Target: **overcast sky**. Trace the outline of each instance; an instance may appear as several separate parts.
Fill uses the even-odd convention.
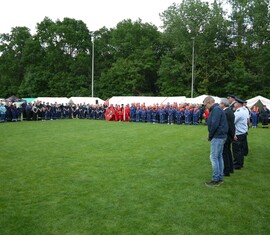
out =
[[[41,0],[1,0],[0,27],[0,33],[10,33],[12,27],[23,26],[30,28],[31,33],[35,33],[35,26],[42,21],[46,16],[55,21],[58,19],[63,20],[64,17],[73,18],[77,20],[82,20],[87,26],[90,31],[94,31],[103,27],[112,28],[116,26],[121,21],[129,18],[134,21],[140,19],[144,22],[152,23],[158,27],[161,25],[159,14],[166,10],[174,2],[180,2],[180,0],[107,0]]]
[[[35,28],[38,23],[42,22],[46,16],[55,22],[57,19],[61,20],[65,17],[81,20],[85,23],[90,31],[95,31],[103,27],[112,28],[116,27],[117,24],[123,20],[128,19],[135,21],[140,18],[143,23],[151,23],[159,27],[162,25],[159,14],[165,11],[174,3],[180,3],[182,0],[45,0],[1,0],[0,25],[0,33],[10,33],[12,27],[20,26],[24,26],[30,29],[32,34],[35,33]],[[205,0],[203,1],[213,2],[213,0]]]

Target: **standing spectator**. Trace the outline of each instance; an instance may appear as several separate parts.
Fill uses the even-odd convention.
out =
[[[4,123],[5,122],[6,112],[6,108],[1,102],[0,104],[0,112],[1,122]]]
[[[26,110],[27,102],[25,99],[21,105],[22,111],[23,120],[26,120]]]
[[[12,120],[12,111],[11,106],[12,106],[10,102],[7,101],[5,106],[6,110],[6,120],[7,122],[11,122]]]
[[[30,103],[28,103],[26,107],[26,120],[29,121],[32,119],[32,104]]]
[[[234,138],[235,130],[234,120],[235,120],[234,114],[233,110],[229,108],[229,103],[228,99],[224,98],[223,97],[220,101],[220,107],[224,110],[228,124],[228,132],[226,140],[224,144],[223,152],[224,170],[224,176],[229,176],[231,175],[229,174],[234,172],[233,165],[233,161],[231,149],[231,144]]]
[[[207,125],[207,123],[209,115],[209,109],[205,108],[204,111],[204,112],[205,125]]]
[[[224,112],[220,106],[216,103],[213,97],[209,96],[204,99],[203,103],[204,103],[205,107],[209,109],[210,113],[207,123],[208,127],[208,140],[211,141],[210,154],[210,159],[212,167],[212,180],[209,182],[205,182],[206,186],[211,187],[218,186],[224,182],[223,174],[224,166],[222,152],[223,154],[223,147],[225,142],[227,138],[228,129],[228,125],[226,117]]]
[[[235,117],[235,130],[236,128],[233,144],[232,142],[232,147],[234,159],[234,169],[241,169],[244,165],[244,154],[245,149],[244,148],[247,135],[248,127],[246,112],[246,111],[243,107],[243,105],[244,101],[238,98],[236,98],[235,109],[236,109],[234,113]]]
[[[244,101],[243,106],[243,108],[245,112],[247,122],[248,130],[250,126],[250,110],[247,106],[247,101]],[[247,156],[249,151],[248,144],[248,131],[247,131],[245,140],[244,141],[244,156]]]
[[[262,126],[264,128],[268,128],[269,116],[269,109],[265,106],[267,105],[263,105],[263,107],[260,113],[261,114]]]
[[[251,115],[252,128],[257,128],[258,123],[259,113],[258,108],[255,106],[252,108]]]
[[[236,103],[236,99],[234,98],[237,98],[233,95],[229,95],[228,98],[230,104],[229,106],[230,110],[231,108],[234,112],[235,110],[234,104]]]
[[[200,116],[200,111],[198,107],[199,106],[195,106],[193,112],[193,125],[198,125]]]

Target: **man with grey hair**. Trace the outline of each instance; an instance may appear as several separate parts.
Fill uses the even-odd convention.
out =
[[[228,124],[228,131],[227,138],[224,144],[223,151],[224,171],[224,176],[230,176],[230,173],[234,173],[233,160],[231,148],[231,144],[234,139],[235,132],[235,128],[234,121],[235,118],[233,110],[229,108],[229,100],[225,98],[221,98],[220,101],[220,107],[224,110]]]
[[[209,182],[205,182],[206,186],[211,187],[219,186],[223,181],[223,175],[224,165],[222,153],[223,153],[223,147],[225,142],[227,138],[228,126],[226,117],[224,112],[221,108],[215,101],[213,97],[209,96],[204,99],[203,103],[205,107],[210,111],[209,117],[207,122],[208,128],[208,140],[211,141],[210,154],[210,159],[212,167],[212,180]]]

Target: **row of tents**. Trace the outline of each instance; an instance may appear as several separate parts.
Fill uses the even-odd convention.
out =
[[[203,95],[193,98],[188,98],[184,96],[165,97],[141,96],[114,96],[109,99],[105,101],[99,98],[95,97],[69,97],[71,98],[63,97],[48,97],[26,98],[19,98],[15,96],[10,97],[5,99],[0,99],[1,102],[7,100],[11,102],[15,102],[19,104],[23,102],[24,100],[28,103],[32,103],[36,101],[44,102],[46,103],[53,104],[57,102],[59,104],[87,104],[94,105],[107,103],[109,105],[125,105],[134,103],[137,104],[144,104],[147,106],[154,105],[158,104],[158,105],[170,103],[171,104],[175,103],[179,104],[183,103],[202,104],[204,99],[209,95]],[[251,108],[256,105],[261,108],[265,104],[269,110],[270,108],[270,99],[266,98],[262,96],[257,96],[247,100],[247,107]],[[221,98],[216,96],[212,96],[218,104]]]

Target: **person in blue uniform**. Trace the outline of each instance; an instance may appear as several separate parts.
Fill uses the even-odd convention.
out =
[[[152,122],[152,108],[153,107],[149,106],[147,108],[147,122],[150,123]]]
[[[168,115],[168,124],[169,124],[173,125],[174,123],[174,117],[175,119],[174,114],[175,112],[172,106],[169,106],[167,111]]]
[[[26,107],[26,120],[29,121],[32,119],[32,104],[30,103],[28,103]]]
[[[264,128],[268,128],[269,118],[269,112],[270,114],[268,107],[267,109],[266,105],[263,105],[263,107],[260,112],[262,124],[263,129]]]
[[[186,125],[190,125],[191,123],[191,111],[189,106],[186,106],[186,108],[184,112],[185,119],[185,123]]]
[[[135,122],[136,120],[136,107],[134,103],[132,103],[130,109],[130,120],[131,122]]]
[[[154,106],[152,112],[152,121],[154,125],[157,121],[156,116],[157,118],[157,109],[155,105]]]
[[[7,101],[5,105],[6,111],[6,120],[7,122],[11,122],[12,120],[12,116],[11,103]]]
[[[147,114],[147,110],[146,110],[145,106],[142,106],[141,111],[141,122],[145,123],[146,121]]]
[[[255,106],[252,108],[251,115],[252,128],[257,128],[259,116],[259,112],[257,107]]]
[[[165,120],[165,109],[163,105],[162,105],[159,110],[158,112],[159,116],[159,120],[160,124],[164,124]]]
[[[192,121],[193,125],[198,125],[200,116],[200,111],[198,107],[196,105],[193,110],[193,120]]]
[[[6,108],[3,103],[0,103],[0,109],[1,123],[4,123],[5,122],[6,114]]]

